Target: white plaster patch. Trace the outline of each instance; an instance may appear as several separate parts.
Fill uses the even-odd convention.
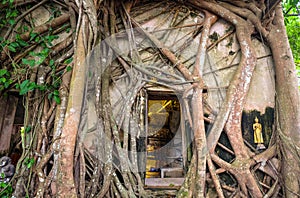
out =
[[[77,111],[73,108],[71,108],[70,111],[70,113],[75,113]]]
[[[245,108],[246,111],[255,110],[253,109],[260,111],[263,115],[264,113],[266,108],[269,107],[274,107],[275,105],[275,74],[273,66],[272,58],[271,57],[267,57],[265,58],[257,60],[257,64],[252,77],[251,79],[250,88],[246,99]]]
[[[44,77],[42,75],[39,79],[39,83],[42,84],[44,84]]]

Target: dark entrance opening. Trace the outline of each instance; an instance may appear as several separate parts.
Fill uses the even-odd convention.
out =
[[[15,167],[21,155],[22,151],[21,143],[20,128],[23,126],[25,110],[23,104],[23,97],[20,97],[18,93],[14,92],[9,92],[0,96],[0,115],[1,113],[0,120],[0,157],[5,155],[11,158],[12,162],[11,162]]]

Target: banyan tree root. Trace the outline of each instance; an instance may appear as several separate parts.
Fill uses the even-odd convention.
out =
[[[52,48],[51,56],[55,57],[60,56],[64,48],[72,48],[56,60],[61,64],[66,57],[70,57],[74,52],[74,69],[72,79],[66,80],[61,87],[61,104],[57,105],[46,99],[41,100],[40,92],[30,93],[26,96],[33,102],[37,97],[40,102],[33,103],[26,105],[39,113],[29,113],[27,123],[31,123],[39,129],[39,133],[34,141],[27,144],[31,149],[27,152],[28,156],[33,156],[33,144],[38,149],[34,152],[44,154],[35,158],[37,162],[36,170],[31,179],[30,193],[38,197],[60,193],[65,196],[76,197],[78,192],[81,197],[91,197],[95,196],[104,197],[127,197],[146,196],[143,187],[143,183],[138,173],[137,156],[128,150],[135,151],[138,134],[142,131],[135,123],[141,118],[138,105],[134,106],[140,90],[147,82],[156,85],[163,85],[170,86],[173,82],[190,84],[190,88],[193,92],[192,97],[192,111],[190,111],[190,105],[187,101],[184,107],[187,111],[185,115],[195,135],[193,155],[185,181],[178,193],[179,197],[207,196],[214,188],[219,198],[227,195],[244,197],[249,196],[258,197],[280,195],[280,186],[282,182],[278,176],[279,163],[276,157],[278,151],[274,145],[260,154],[252,153],[245,144],[241,130],[241,117],[252,74],[256,64],[256,55],[251,43],[251,37],[255,27],[265,38],[269,34],[259,21],[263,12],[254,3],[248,4],[234,2],[244,9],[240,10],[233,6],[226,3],[217,4],[213,2],[188,0],[186,3],[205,14],[204,22],[196,24],[200,25],[198,34],[202,31],[193,72],[178,58],[175,52],[163,45],[161,41],[142,27],[143,22],[152,19],[150,17],[138,23],[131,12],[140,12],[133,9],[136,2],[118,3],[114,1],[102,1],[95,3],[91,1],[66,1],[70,14],[64,14],[48,23],[34,28],[33,32],[41,34],[45,32],[50,28],[55,28],[71,20],[71,26],[76,32],[58,45]],[[86,152],[81,140],[84,134],[77,134],[81,117],[82,101],[68,98],[69,94],[77,97],[79,87],[83,95],[85,89],[85,77],[77,73],[79,69],[84,69],[82,63],[97,41],[99,35],[105,38],[111,36],[112,45],[116,41],[113,35],[119,31],[123,26],[127,28],[136,27],[139,33],[145,35],[154,45],[158,49],[155,55],[165,58],[177,69],[184,78],[176,74],[172,74],[174,81],[164,77],[172,75],[161,68],[148,67],[144,68],[141,65],[142,59],[139,55],[139,51],[135,49],[130,56],[121,55],[113,63],[113,55],[120,54],[114,45],[101,46],[109,63],[104,73],[95,80],[95,104],[99,123],[103,128],[102,134],[98,137],[104,152],[95,156]],[[204,117],[203,108],[203,91],[205,84],[202,79],[205,56],[208,49],[214,47],[221,39],[207,47],[207,42],[211,27],[217,19],[216,15],[221,17],[235,26],[236,35],[240,44],[241,58],[238,68],[229,86],[223,106],[218,115],[211,118]],[[124,105],[114,118],[110,99],[109,86],[115,79],[125,77],[129,78],[131,83],[126,96],[121,99]],[[177,20],[179,4],[172,2],[170,8],[176,15],[172,22],[173,28],[184,28]],[[234,156],[234,161],[224,161],[215,151],[217,146]],[[227,173],[234,178],[236,186],[229,186],[221,180],[221,173]],[[231,145],[230,149],[218,142],[222,133],[226,134]],[[19,179],[15,194],[28,189],[22,189],[27,182],[24,177]],[[205,134],[204,121],[210,122],[214,125],[207,138]],[[32,81],[38,82],[38,68],[33,68],[30,76]],[[129,39],[129,48],[135,46],[137,42],[131,33],[126,32]],[[7,60],[9,53],[5,47],[1,54],[1,61]],[[26,56],[27,50],[22,54],[16,54],[13,58],[19,61]],[[30,32],[21,34],[22,39],[26,41],[30,39]],[[264,174],[263,180],[257,178],[258,170]],[[155,81],[149,79],[157,77],[157,70],[165,76],[158,76]],[[56,115],[54,131],[51,131],[55,113]],[[49,70],[44,77],[50,82]],[[65,65],[61,65],[57,71],[65,70]],[[156,8],[163,3],[157,3],[150,8]],[[28,176],[31,172],[23,170],[24,175]],[[37,119],[43,120],[40,127]],[[167,20],[162,19],[158,27]],[[101,23],[100,32],[96,26]],[[122,126],[124,135],[120,135]],[[281,139],[287,138],[283,133]],[[167,16],[173,16],[171,11]],[[71,81],[71,86],[65,85]],[[52,190],[46,191],[47,186]],[[47,58],[45,64],[50,63]],[[73,175],[76,170],[80,172]],[[292,154],[286,151],[289,156]],[[64,147],[64,151],[59,150]]]

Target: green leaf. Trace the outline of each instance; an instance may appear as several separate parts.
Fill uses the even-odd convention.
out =
[[[0,76],[3,76],[9,72],[5,69],[0,69]]]
[[[4,83],[8,80],[5,78],[1,77],[0,80],[1,83]]]
[[[23,95],[30,91],[34,90],[37,86],[35,82],[30,82],[29,80],[25,80],[18,86],[20,90],[19,94],[22,95]]]
[[[45,56],[44,56],[40,57],[40,59],[35,63],[38,65],[42,64],[44,62],[47,57]]]
[[[50,92],[52,93],[48,94],[48,98],[49,100],[52,99],[53,95],[53,92]]]
[[[37,36],[39,34],[32,32],[30,32],[30,41],[34,40]]]
[[[40,37],[38,36],[34,38],[34,40],[37,44],[40,40]]]
[[[31,126],[27,126],[25,129],[25,133],[29,133],[32,127]]]
[[[64,63],[66,64],[70,64],[73,60],[72,56],[71,58],[65,60]]]
[[[21,47],[25,47],[29,45],[28,43],[21,39],[18,39],[17,41]]]
[[[52,46],[52,41],[60,37],[56,35],[48,35],[44,37],[44,41],[49,45]]]
[[[50,49],[49,48],[45,48],[39,53],[43,56],[48,56],[48,55],[50,51]]]
[[[27,84],[31,81],[27,80],[24,80],[20,85],[20,89],[21,89],[27,86]]]
[[[53,93],[54,95],[59,96],[59,91],[58,90],[54,90]]]
[[[34,158],[25,158],[24,163],[29,170],[32,166],[33,166],[35,162]]]
[[[27,59],[23,58],[22,61],[23,64],[28,65],[31,67],[35,66],[35,60],[29,59]]]
[[[15,36],[16,40],[20,40],[21,38],[20,34],[16,34]]]
[[[32,51],[30,51],[29,54],[31,56],[37,56],[37,53],[36,53]]]
[[[39,90],[44,91],[48,88],[47,87],[46,85],[37,85],[37,87],[35,87]]]
[[[23,26],[23,31],[26,32],[29,30],[28,26]]]
[[[9,41],[7,40],[3,41],[2,40],[1,44],[0,44],[3,49],[6,45],[7,45]]]
[[[61,103],[61,100],[59,96],[55,95],[54,94],[53,98],[56,103],[59,104]]]
[[[0,182],[0,188],[5,188],[6,187],[6,183],[2,182]],[[0,178],[3,178],[5,178],[1,176],[3,175],[0,175]]]
[[[18,10],[14,9],[10,14],[10,17],[14,18],[18,16],[19,13]]]
[[[71,66],[67,66],[66,71],[68,72],[72,70],[72,67]]]
[[[30,91],[35,89],[36,88],[36,84],[34,82],[30,82],[28,85],[27,89]]]
[[[10,46],[16,47],[14,48],[20,47],[19,43],[15,42],[11,42],[13,43],[10,43]]]
[[[49,62],[49,66],[52,67],[53,67],[55,62],[52,58]]]
[[[9,19],[8,22],[10,25],[13,25],[17,22],[13,19]]]
[[[16,51],[15,47],[14,47],[10,45],[8,45],[8,47],[9,51],[16,52]]]
[[[4,87],[7,88],[11,85],[13,81],[10,79],[4,83]]]

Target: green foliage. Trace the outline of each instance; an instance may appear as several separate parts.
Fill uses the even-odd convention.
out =
[[[299,38],[300,32],[300,18],[298,17],[293,16],[285,18],[285,21],[287,32],[290,44],[294,57],[296,64],[300,65],[300,36]]]
[[[0,198],[8,198],[12,197],[13,189],[11,184],[9,183],[0,182]]]
[[[16,85],[16,88],[20,90],[19,93],[21,95],[23,95],[30,91],[35,90],[33,89],[37,88],[37,86],[35,82],[30,82],[29,80],[25,80],[21,83]]]
[[[32,127],[30,126],[26,126],[25,131],[23,132],[28,133],[31,131]]]
[[[293,7],[296,7],[299,2],[299,0],[285,0],[284,3],[285,4],[287,4]]]
[[[61,11],[56,5],[55,7],[52,3],[48,4],[50,5],[51,19],[57,17],[61,16]]]
[[[33,158],[27,158],[29,157],[25,158],[24,163],[24,164],[29,170],[32,166],[33,168],[34,162],[35,164],[35,159]]]
[[[71,66],[67,66],[66,71],[69,72],[73,69],[72,68]]]
[[[35,43],[41,45],[42,49],[38,51],[29,51],[27,56],[21,59],[21,63],[20,66],[24,68],[28,67],[31,68],[36,67],[42,64],[47,60],[49,61],[48,65],[51,69],[52,84],[38,85],[34,82],[31,82],[27,79],[20,82],[16,84],[16,87],[19,91],[19,95],[24,95],[31,91],[38,89],[39,90],[48,92],[48,98],[54,100],[59,105],[61,101],[59,96],[59,92],[58,90],[61,83],[61,79],[60,78],[61,74],[55,74],[56,70],[55,61],[52,59],[49,60],[51,52],[51,48],[53,40],[57,39],[59,37],[56,35],[52,35],[52,30],[49,30],[47,34],[43,35],[40,35],[34,32],[30,32],[30,37],[28,43],[22,40],[19,34],[16,35],[16,41],[9,43],[7,42],[2,45],[7,45],[8,49],[12,52],[17,52],[20,48],[25,47],[30,45],[30,43]],[[68,59],[63,63],[68,64],[72,62],[72,59]],[[71,70],[67,68],[66,71]]]
[[[59,95],[59,91],[57,90],[55,90],[49,94],[48,97],[50,99],[52,99],[53,98],[56,103],[59,104],[61,103],[61,100]]]
[[[11,78],[11,74],[5,69],[0,69],[0,91],[1,91],[9,87],[12,83],[13,82]]]
[[[70,64],[73,60],[72,56],[71,58],[65,60],[64,63],[66,64]]]
[[[7,27],[15,24],[16,23],[15,19],[19,14],[18,10],[17,10],[13,4],[14,0],[2,0],[1,3],[1,4],[5,5],[9,5],[5,8],[7,9],[0,10],[0,28],[5,27]]]
[[[13,189],[10,183],[0,182],[0,198],[7,198],[11,197],[12,193],[13,193]],[[1,173],[0,176],[1,179],[5,178],[5,177],[4,173]]]
[[[49,89],[50,88],[46,86],[48,85],[38,85],[34,82],[31,82],[27,79],[25,80],[20,83],[16,84],[16,89],[18,89],[20,95],[24,95],[31,91],[35,90],[36,89],[41,90],[39,91],[44,91]]]
[[[290,45],[293,55],[297,71],[298,77],[299,79],[300,77],[300,36],[299,38],[300,32],[300,15],[299,11],[300,9],[299,0],[286,0],[283,4],[283,9],[285,16],[285,22],[287,33],[289,39]],[[299,87],[300,89],[300,84]]]
[[[23,57],[22,62],[24,65],[29,65],[30,67],[34,67],[36,63],[37,62],[33,59],[30,59],[24,58]]]

